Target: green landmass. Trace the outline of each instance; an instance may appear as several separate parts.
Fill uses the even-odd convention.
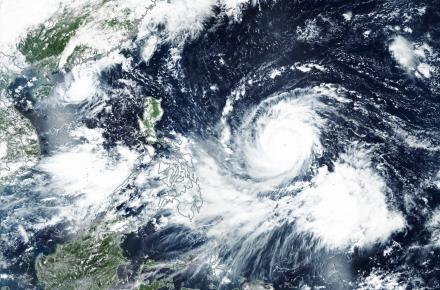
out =
[[[147,129],[154,127],[155,123],[158,121],[162,114],[162,109],[160,105],[160,102],[154,98],[150,97],[148,97],[144,104],[144,108],[143,123]]]
[[[106,234],[103,236],[87,234],[72,242],[65,245],[61,245],[57,247],[55,253],[47,256],[41,256],[37,258],[36,265],[36,269],[38,280],[46,289],[68,290],[93,289],[106,289],[111,285],[117,281],[117,269],[128,262],[123,255],[118,236],[113,234]]]
[[[173,285],[162,280],[158,280],[160,281],[155,281],[151,283],[147,284],[141,284],[138,288],[138,290],[150,290],[169,289],[174,289],[174,287]]]
[[[151,100],[152,109],[151,113],[151,117],[155,119],[159,117],[162,113],[162,109],[161,109],[159,101],[153,98]]]
[[[57,23],[52,27],[47,28],[45,25],[41,25],[37,28],[29,33],[24,40],[19,43],[18,48],[21,53],[25,56],[27,61],[32,62],[40,61],[46,58],[60,55],[64,50],[69,41],[75,34],[77,30],[83,22],[86,16],[84,16],[69,18],[65,16],[65,20]]]
[[[140,121],[141,132],[142,131],[146,137],[148,142],[153,143],[157,141],[157,140],[154,128],[156,123],[160,120],[163,114],[163,109],[161,108],[160,101],[152,97],[148,97],[144,103],[144,112],[142,118]]]
[[[136,30],[136,24],[134,20],[131,20],[127,18],[125,19],[116,18],[116,17],[105,21],[104,24],[107,27],[117,30],[123,29],[128,31],[132,31]]]
[[[174,273],[184,269],[188,264],[190,260],[161,261],[157,261],[152,259],[147,259],[142,265],[140,272],[141,276],[144,276],[144,280],[142,284],[135,289],[140,290],[167,290],[176,289],[173,282],[172,273]],[[190,288],[181,287],[180,290],[189,289]],[[160,271],[167,270],[164,272]]]
[[[66,62],[66,66],[71,68],[72,67],[76,65],[80,64],[86,60],[92,58],[97,58],[101,56],[96,49],[93,48],[86,45],[79,45],[74,48],[74,49],[72,53],[68,56]]]

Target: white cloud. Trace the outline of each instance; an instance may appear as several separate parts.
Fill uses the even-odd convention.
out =
[[[114,65],[118,64],[122,64],[123,70],[130,66],[129,60],[117,52],[112,52],[107,56],[95,61],[94,60],[77,65],[66,75],[64,82],[58,84],[55,90],[55,96],[59,101],[67,103],[76,104],[89,100],[97,94],[100,90],[99,76],[102,71],[109,68]]]
[[[322,122],[313,109],[317,104],[315,97],[306,95],[300,98],[296,98],[287,94],[281,94],[264,102],[244,120],[242,128],[236,138],[238,152],[235,157],[244,163],[243,170],[252,177],[277,184],[300,174],[309,164],[312,158],[320,153],[321,149],[319,127]]]
[[[52,156],[44,158],[38,166],[43,171],[49,174],[51,181],[50,186],[54,191],[60,194],[78,198],[75,207],[79,207],[76,211],[85,214],[90,207],[99,207],[125,179],[129,176],[137,158],[137,153],[130,151],[127,147],[119,146],[112,152],[107,152],[102,146],[102,139],[100,131],[93,130],[84,128],[80,128],[72,133],[73,137],[88,140],[84,143],[64,150],[56,153]]]
[[[291,252],[290,239],[311,235],[316,239],[318,247],[344,251],[350,250],[354,247],[367,248],[386,241],[392,233],[402,230],[405,226],[405,220],[399,212],[393,210],[386,200],[387,187],[381,177],[373,171],[365,153],[351,153],[341,157],[335,165],[335,170],[329,173],[324,166],[311,183],[305,183],[294,188],[290,186],[286,190],[292,189],[296,194],[288,195],[279,199],[266,196],[250,181],[237,177],[217,163],[216,159],[203,152],[199,147],[194,159],[203,199],[203,205],[198,213],[191,221],[177,214],[170,217],[169,222],[186,224],[187,226],[206,231],[209,241],[204,249],[199,249],[198,253],[201,258],[215,254],[217,247],[238,250],[226,263],[235,270],[244,267],[255,249],[264,249],[272,242],[273,233],[282,226],[289,225],[293,232],[283,238],[283,243],[277,250],[279,255],[287,255]]]
[[[431,76],[431,71],[432,69],[428,64],[424,63],[420,63],[417,67],[417,71],[425,78],[430,78]]]
[[[407,39],[402,36],[396,36],[390,44],[389,49],[398,63],[406,69],[410,70],[414,70],[416,65],[417,60],[415,55],[413,46]]]
[[[440,209],[437,209],[432,212],[431,218],[429,220],[427,224],[427,228],[431,233],[431,243],[436,246],[440,248]]]
[[[3,141],[1,141],[0,144],[0,159],[4,158],[7,154],[7,142]]]
[[[153,55],[157,47],[159,40],[156,36],[154,36],[154,35],[147,39],[147,40],[142,49],[141,55],[145,62],[149,63],[148,62]]]
[[[403,229],[405,225],[405,221],[401,214],[392,210],[386,202],[386,196],[387,188],[382,178],[371,169],[366,155],[361,149],[358,153],[353,152],[343,155],[336,164],[333,172],[329,172],[323,167],[315,178],[314,185],[300,193],[291,206],[299,230],[312,233],[321,240],[324,245],[330,248],[368,247],[376,243],[386,241],[393,232]]]
[[[214,14],[213,8],[217,5],[224,7],[224,12],[234,20],[239,21],[241,16],[241,8],[247,3],[256,6],[258,1],[240,0],[172,0],[170,1],[157,1],[155,5],[146,15],[139,27],[138,37],[143,38],[147,38],[153,35],[157,34],[159,25],[165,28],[164,40],[177,43],[188,38],[195,38],[203,28],[206,20]]]
[[[168,41],[178,41],[186,38],[187,37],[195,37],[203,28],[204,23],[207,17],[213,15],[213,7],[217,2],[214,0],[174,0],[170,1],[158,1],[154,7],[147,14],[141,23],[138,36],[142,38],[154,34],[157,30],[158,25],[164,25],[166,32]]]
[[[430,78],[432,69],[428,64],[423,62],[426,57],[426,52],[431,52],[430,47],[425,44],[418,46],[416,46],[412,43],[402,36],[394,37],[389,46],[389,50],[399,65],[409,73],[414,74],[418,77],[423,78]]]
[[[213,238],[220,241],[223,240],[233,243],[240,239],[257,231],[263,232],[273,227],[265,222],[271,215],[276,205],[274,201],[257,197],[257,193],[246,186],[245,182],[241,183],[233,179],[219,168],[214,159],[206,155],[200,155],[201,159],[196,165],[199,180],[204,203],[199,213],[195,218],[195,223],[200,225],[214,222],[209,228],[208,235]]]
[[[346,21],[350,21],[352,19],[353,15],[354,14],[350,11],[349,11],[345,13],[344,12],[343,16]]]
[[[37,1],[15,0],[13,1],[0,1],[0,45],[5,44],[11,45],[16,43],[19,38],[31,27],[39,24],[43,22],[58,10],[63,0],[45,0]]]

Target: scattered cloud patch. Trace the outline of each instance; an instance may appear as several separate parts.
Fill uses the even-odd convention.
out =
[[[430,48],[425,44],[420,46],[416,46],[404,37],[401,36],[394,37],[389,46],[389,50],[392,55],[398,64],[409,73],[414,75],[420,78],[430,78],[432,68],[426,63],[424,61],[426,57],[426,52],[430,52]]]

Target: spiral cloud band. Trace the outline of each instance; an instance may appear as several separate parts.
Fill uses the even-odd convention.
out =
[[[296,176],[306,169],[315,154],[319,154],[321,145],[319,139],[319,118],[312,109],[313,101],[310,97],[302,98],[291,97],[288,92],[263,102],[245,121],[239,133],[236,148],[243,156],[245,169],[249,176],[258,180],[275,180],[282,181],[287,178],[291,178]]]

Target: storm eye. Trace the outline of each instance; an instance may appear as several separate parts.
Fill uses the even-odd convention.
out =
[[[297,97],[288,93],[284,93],[267,100],[258,106],[243,122],[242,128],[235,137],[237,158],[242,159],[244,170],[247,175],[261,182],[268,181],[276,184],[298,176],[308,169],[312,160],[321,153],[320,128],[322,121],[313,109],[312,103],[318,102],[317,98],[304,92],[303,96]]]

